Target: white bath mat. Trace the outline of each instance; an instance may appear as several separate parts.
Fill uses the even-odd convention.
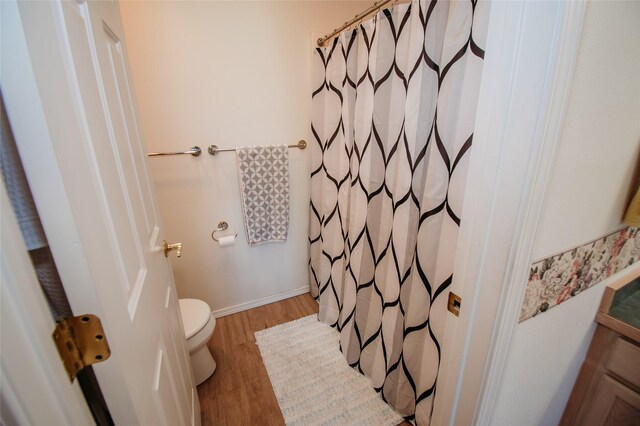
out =
[[[393,426],[403,421],[402,417],[383,401],[373,388],[369,379],[350,367],[339,349],[339,333],[329,326],[318,321],[315,314],[304,318],[254,333],[286,425],[383,425]]]

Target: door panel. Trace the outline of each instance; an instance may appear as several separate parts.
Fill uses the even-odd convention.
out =
[[[102,179],[109,183],[106,189],[110,208],[117,209],[120,214],[112,217],[112,224],[118,244],[118,252],[126,267],[127,281],[126,294],[128,298],[127,304],[130,316],[134,320],[138,309],[141,295],[148,280],[153,279],[146,267],[149,255],[155,249],[147,244],[152,234],[150,226],[157,227],[156,221],[151,225],[147,219],[149,210],[153,211],[153,204],[144,205],[139,176],[136,169],[136,162],[133,156],[133,147],[140,142],[135,138],[130,137],[128,121],[136,121],[131,108],[126,108],[125,104],[130,104],[128,93],[122,91],[122,81],[127,79],[124,73],[124,59],[122,55],[122,42],[103,19],[94,34],[91,34],[89,3],[82,6],[89,43],[95,47],[93,54],[98,76],[102,83],[100,93],[104,107],[104,118],[109,134],[114,163],[105,162],[100,171]],[[91,35],[95,35],[95,42],[91,40]]]
[[[127,192],[122,190],[124,183],[118,171],[120,167],[114,132],[106,121],[100,104],[87,98],[95,98],[100,95],[96,83],[96,76],[91,65],[93,61],[89,40],[86,34],[86,22],[83,5],[78,5],[73,2],[66,2],[61,5],[63,10],[70,48],[75,64],[77,64],[76,73],[79,90],[87,101],[78,107],[85,111],[91,144],[85,146],[86,151],[95,159],[99,159],[94,165],[99,173],[96,177],[98,186],[101,191],[102,210],[109,228],[110,244],[118,262],[115,270],[120,276],[119,282],[124,293],[135,299],[140,294],[146,272],[146,267],[141,250],[137,243],[132,215],[127,207]]]
[[[140,145],[138,137],[138,130],[135,124],[135,116],[133,112],[131,94],[127,80],[125,61],[121,42],[107,24],[103,22],[102,33],[107,49],[108,57],[104,59],[103,69],[107,68],[102,76],[105,87],[105,93],[113,123],[119,125],[113,129],[117,143],[117,150],[122,153],[121,176],[126,183],[125,188],[130,188],[134,192],[129,196],[132,201],[131,211],[137,214],[138,223],[146,238],[150,238],[153,230],[157,225],[157,218],[150,199],[149,188],[145,189],[134,163],[143,163],[144,159],[140,158],[140,151],[133,148]]]
[[[175,387],[172,381],[172,376],[166,354],[166,349],[163,342],[161,341],[157,351],[157,359],[155,369],[155,376],[153,389],[154,393],[154,401],[157,409],[161,415],[163,425],[184,424],[188,424],[181,409],[177,393],[175,391]]]
[[[188,364],[180,361],[184,359],[189,359],[189,356],[186,345],[181,345],[173,339],[171,346],[173,359],[176,360],[173,364],[175,368],[179,369],[174,376],[183,379],[175,385],[179,388],[179,396],[186,399],[182,403],[186,406],[191,406],[191,395],[194,388],[190,380],[191,374]],[[179,310],[173,309],[178,303],[177,296],[171,285],[167,285],[167,296],[165,299],[165,305],[166,314],[164,317],[167,322],[166,328],[171,330],[172,333],[180,335],[184,332],[182,326]]]
[[[87,2],[81,6],[85,17],[89,45],[93,47],[93,60],[101,87],[102,102],[105,107],[105,121],[110,130],[113,150],[120,184],[118,188],[124,198],[136,245],[120,251],[124,257],[139,258],[138,278],[126,301],[131,318],[131,324],[141,333],[147,333],[155,328],[160,332],[155,337],[159,363],[153,377],[141,380],[148,385],[153,382],[155,394],[154,399],[156,405],[161,397],[164,414],[160,420],[166,425],[190,423],[191,402],[189,396],[193,387],[192,375],[188,367],[188,355],[176,298],[170,296],[166,305],[166,294],[175,294],[173,281],[168,263],[159,249],[160,225],[149,182],[127,71],[122,28],[117,5],[105,2]],[[113,173],[111,168],[102,172]]]
[[[160,245],[164,237],[149,178],[127,71],[126,51],[117,2],[65,2],[19,3],[27,37],[31,41],[29,49],[34,63],[45,64],[34,69],[45,115],[51,130],[51,146],[57,155],[44,160],[59,173],[64,184],[66,198],[58,201],[67,203],[71,214],[60,220],[70,222],[77,234],[72,243],[81,246],[82,257],[76,257],[77,268],[87,268],[84,282],[64,282],[75,312],[89,312],[84,303],[92,297],[97,298],[101,317],[112,352],[112,358],[94,367],[113,417],[124,424],[200,425],[199,408],[184,335],[172,273]],[[115,387],[100,370],[113,368],[116,364],[126,389]],[[57,126],[66,131],[75,130],[77,137],[58,137]],[[66,253],[57,249],[55,242],[51,247],[55,258],[65,259]],[[35,166],[26,160],[27,173],[39,173]],[[43,36],[45,27],[53,28],[47,37]],[[42,204],[55,208],[51,203],[41,199]],[[37,204],[38,196],[45,191],[35,191]],[[131,404],[136,412],[131,415]]]

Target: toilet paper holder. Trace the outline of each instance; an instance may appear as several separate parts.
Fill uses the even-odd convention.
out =
[[[227,230],[229,226],[227,222],[225,221],[220,221],[218,224],[217,228],[212,231],[211,236],[212,239],[217,242],[220,241],[215,237],[215,233],[219,231],[223,231]],[[236,232],[235,237],[239,236],[238,235]]]

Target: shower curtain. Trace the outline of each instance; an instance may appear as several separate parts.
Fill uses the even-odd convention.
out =
[[[451,284],[482,67],[489,9],[486,1],[416,1],[379,12],[375,18],[333,40],[331,46],[315,49],[314,58],[311,159],[310,248],[309,270],[312,295],[320,301],[319,319],[340,331],[340,347],[349,364],[370,378],[374,387],[402,415],[420,425],[429,425],[441,355],[448,291]]]

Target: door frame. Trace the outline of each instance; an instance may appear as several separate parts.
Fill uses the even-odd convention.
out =
[[[459,318],[449,317],[433,417],[434,424],[487,424],[494,407],[523,295],[534,242],[570,90],[585,6],[585,2],[492,2],[485,62],[481,85],[474,141],[474,159],[471,163],[462,219],[459,246],[452,289],[464,298]],[[73,310],[103,314],[96,290],[80,284],[91,281],[85,258],[79,246],[77,229],[56,160],[59,155],[65,162],[72,153],[59,152],[53,144],[54,137],[86,137],[77,121],[48,127],[16,0],[2,3],[2,43],[11,43],[11,49],[3,49],[2,66],[0,79],[8,113],[23,161],[38,165],[40,173],[27,175],[48,238]],[[116,357],[95,369],[106,397],[118,398],[125,408],[119,419],[112,411],[116,425],[136,416],[122,376]],[[61,80],[59,96],[65,96],[68,102],[77,102],[66,81],[68,71],[55,50],[49,54],[53,65],[48,71],[49,77]],[[42,31],[52,35],[56,31],[43,23]],[[50,14],[55,8],[44,5]],[[60,407],[69,402],[60,400]]]
[[[461,222],[461,229],[452,290],[463,298],[459,319],[450,314],[447,323],[432,422],[437,425],[490,424],[524,296],[538,226],[552,173],[572,84],[586,6],[586,2],[495,2],[491,3],[490,20],[473,144],[473,149]]]
[[[55,322],[52,317],[41,289],[3,182],[0,185],[0,235],[1,243],[0,258],[1,268],[0,289],[2,306],[1,310],[2,348],[0,372],[2,383],[0,419],[6,424],[57,424],[80,425],[92,424],[94,420],[77,381],[71,384],[65,371],[60,368],[61,362],[52,338]],[[30,368],[14,368],[17,363]]]

